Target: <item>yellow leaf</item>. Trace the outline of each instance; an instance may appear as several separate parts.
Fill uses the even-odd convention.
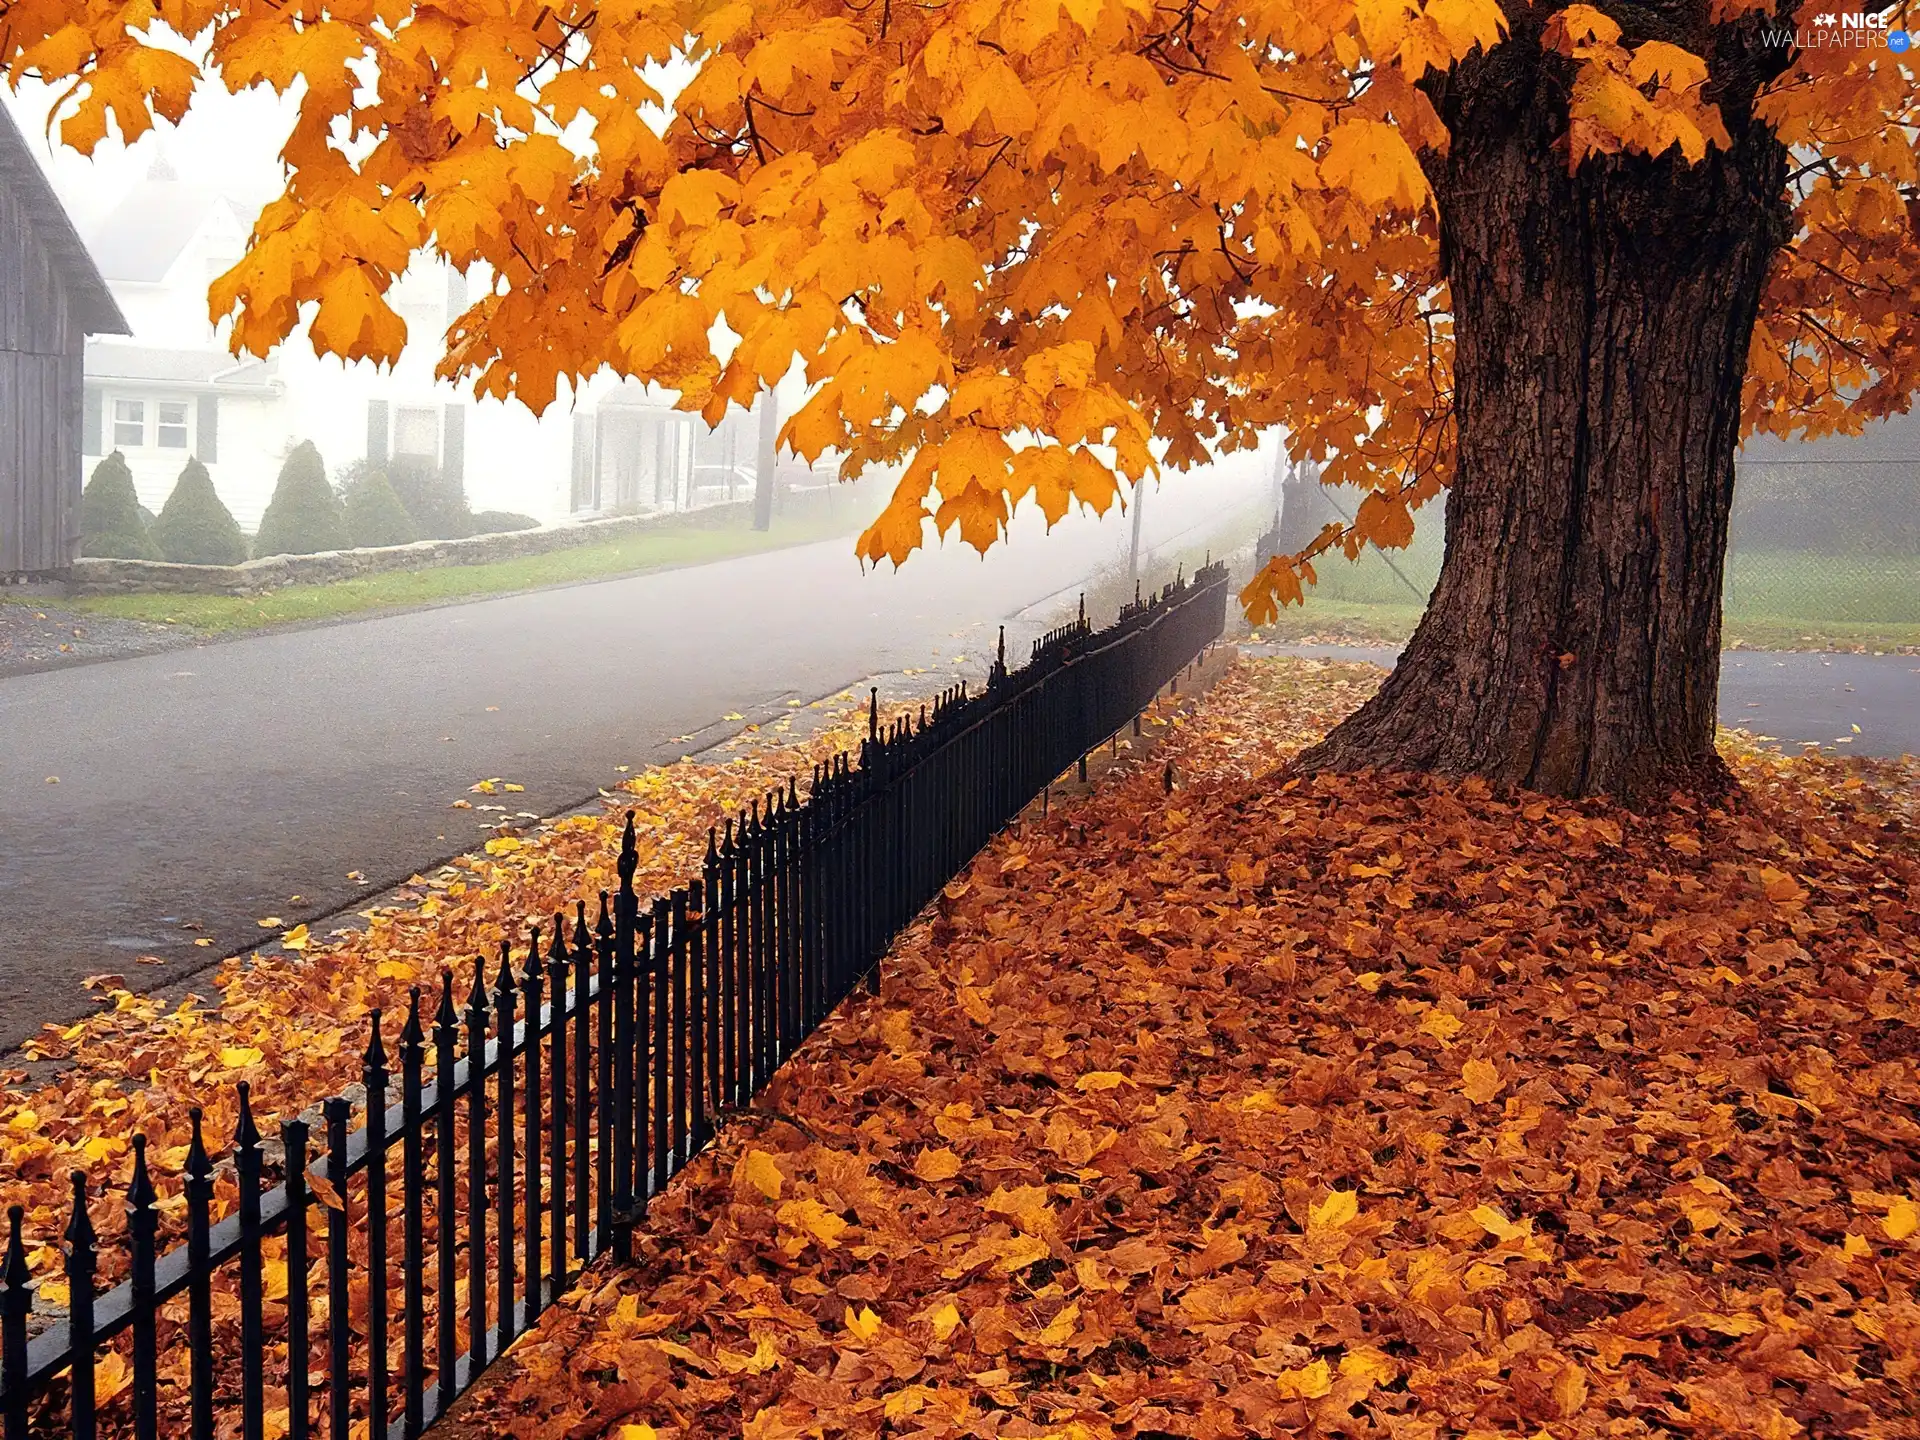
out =
[[[626,1423],[621,1426],[619,1432],[619,1440],[656,1440],[656,1432],[650,1424],[640,1423]]]
[[[1335,1190],[1309,1211],[1308,1233],[1343,1228],[1357,1218],[1359,1211],[1357,1192]]]
[[[96,1364],[94,1381],[96,1402],[103,1404],[123,1391],[132,1383],[131,1367],[117,1350],[107,1349]]]
[[[1562,1419],[1570,1419],[1582,1409],[1586,1402],[1589,1387],[1585,1371],[1577,1364],[1569,1364],[1559,1372],[1553,1383],[1552,1394]]]
[[[1111,1071],[1097,1071],[1084,1074],[1076,1081],[1076,1088],[1083,1092],[1099,1092],[1110,1091],[1130,1082],[1127,1076],[1119,1072]]]
[[[1052,1249],[1044,1240],[1029,1234],[1018,1234],[1001,1243],[999,1269],[1009,1273],[1018,1271],[1049,1257]]]
[[[1708,73],[1706,62],[1692,52],[1662,41],[1647,41],[1635,47],[1628,68],[1628,78],[1638,86],[1654,82],[1679,90],[1690,89],[1705,82]]]
[[[1437,1009],[1430,1009],[1423,1018],[1420,1029],[1424,1032],[1433,1036],[1445,1044],[1449,1044],[1463,1027],[1463,1022],[1456,1016],[1448,1012]]]
[[[950,1179],[959,1174],[962,1168],[962,1162],[956,1153],[949,1148],[943,1148],[922,1150],[916,1157],[913,1166],[913,1172],[919,1178],[930,1183],[936,1183]]]
[[[736,1188],[744,1184],[753,1188],[770,1200],[779,1200],[785,1180],[773,1157],[765,1152],[754,1149],[748,1151],[734,1166],[733,1177]]]
[[[949,1301],[933,1314],[930,1321],[935,1337],[938,1341],[945,1342],[962,1322],[963,1318],[955,1303]]]
[[[1350,190],[1356,199],[1368,207],[1382,207],[1397,203],[1409,209],[1423,207],[1429,196],[1429,185],[1403,135],[1396,127],[1381,121],[1351,117],[1336,125],[1330,135],[1326,152],[1319,163],[1322,177],[1330,187]],[[1368,500],[1385,500],[1376,494]]]
[[[817,1199],[793,1200],[782,1204],[776,1214],[779,1223],[796,1232],[801,1232],[818,1242],[823,1248],[832,1249],[838,1246],[841,1236],[851,1227],[842,1217],[828,1210]]]
[[[229,1069],[239,1069],[260,1063],[263,1058],[263,1051],[254,1047],[226,1047],[221,1050],[219,1056],[222,1066]]]
[[[1395,1361],[1379,1349],[1368,1346],[1348,1350],[1341,1358],[1338,1369],[1341,1378],[1375,1386],[1390,1384],[1400,1371]]]
[[[1355,984],[1370,994],[1377,993],[1386,978],[1383,972],[1364,972],[1353,977]]]
[[[1415,531],[1414,521],[1405,500],[1376,491],[1367,495],[1356,512],[1355,524],[1361,536],[1384,549],[1404,548],[1412,542]]]
[[[1275,1379],[1281,1398],[1293,1400],[1313,1400],[1326,1396],[1332,1389],[1332,1372],[1325,1359],[1316,1359],[1305,1367],[1281,1372]]]
[[[1892,1204],[1882,1224],[1885,1233],[1890,1240],[1901,1241],[1913,1235],[1920,1226],[1920,1208],[1911,1200],[1903,1198]]]
[[[267,916],[256,921],[257,925],[263,929],[274,929],[283,927],[285,923],[284,918],[277,916]]]
[[[307,926],[303,923],[284,933],[280,942],[283,948],[297,952],[304,951],[309,941],[309,931]]]
[[[870,1341],[883,1325],[880,1317],[869,1307],[864,1307],[856,1314],[850,1305],[845,1309],[845,1328],[862,1341]]]
[[[1498,1208],[1484,1204],[1475,1208],[1471,1213],[1472,1218],[1489,1234],[1501,1242],[1524,1238],[1531,1234],[1531,1224],[1518,1224],[1508,1219]]]
[[[1037,1342],[1044,1346],[1064,1346],[1071,1340],[1077,1329],[1080,1315],[1078,1302],[1067,1304],[1039,1334]]]
[[[1470,1100],[1477,1104],[1489,1103],[1497,1097],[1503,1085],[1499,1072],[1493,1064],[1475,1058],[1467,1060],[1462,1068],[1461,1090]]]

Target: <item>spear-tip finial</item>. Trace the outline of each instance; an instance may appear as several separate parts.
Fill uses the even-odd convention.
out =
[[[5,1258],[3,1277],[9,1290],[17,1293],[25,1291],[32,1277],[27,1263],[23,1235],[24,1207],[18,1203],[7,1207],[9,1235]]]
[[[623,887],[629,886],[638,866],[637,842],[634,811],[628,810],[624,823],[617,866],[617,871]]]
[[[420,1014],[420,987],[415,985],[410,987],[408,1013],[403,1028],[401,1039],[403,1057],[419,1049],[423,1036]]]
[[[184,1172],[189,1184],[197,1185],[211,1180],[212,1166],[204,1144],[202,1107],[196,1105],[189,1108],[190,1137]]]
[[[249,1082],[242,1080],[237,1083],[236,1088],[238,1094],[239,1108],[235,1139],[236,1149],[243,1152],[258,1149],[260,1137],[251,1108]]]
[[[364,1067],[368,1072],[377,1071],[384,1073],[388,1059],[384,1046],[382,1034],[382,1009],[374,1008],[369,1012],[370,1028],[370,1036],[364,1058]]]
[[[88,1179],[85,1171],[76,1169],[70,1172],[70,1182],[72,1190],[72,1213],[65,1234],[73,1252],[69,1266],[71,1270],[77,1262],[91,1269],[93,1257],[91,1252],[98,1238],[90,1218],[88,1204]]]
[[[157,1197],[152,1181],[147,1161],[148,1138],[143,1134],[137,1134],[132,1137],[134,1162],[128,1195],[128,1207],[134,1211],[142,1211],[152,1206]]]

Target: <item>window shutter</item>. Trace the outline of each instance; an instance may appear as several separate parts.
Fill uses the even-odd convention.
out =
[[[389,404],[383,400],[373,400],[368,402],[366,459],[374,466],[385,466],[389,457]]]
[[[210,394],[204,394],[198,397],[195,454],[204,463],[215,463],[218,458],[218,430],[219,396]]]
[[[459,404],[448,404],[445,408],[442,441],[442,472],[445,477],[458,481],[464,481],[464,406]]]
[[[83,453],[91,455],[103,455],[107,453],[104,447],[104,394],[98,386],[84,386],[83,417]]]
[[[466,277],[461,271],[449,267],[447,278],[446,305],[446,322],[449,326],[467,309],[468,299],[468,283]]]

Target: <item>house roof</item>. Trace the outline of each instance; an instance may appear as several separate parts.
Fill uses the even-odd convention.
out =
[[[6,106],[0,103],[0,183],[18,198],[38,241],[45,246],[69,291],[73,314],[87,334],[131,334],[131,330],[109,288]]]
[[[222,350],[141,346],[108,341],[88,344],[85,354],[84,373],[88,380],[137,381],[149,387],[231,391],[263,391],[278,382],[278,366],[275,360],[239,359]]]
[[[164,280],[182,253],[216,210],[225,207],[237,222],[242,220],[238,207],[216,190],[181,182],[164,160],[156,162],[144,180],[132,188],[92,230],[92,247],[102,273],[110,280],[135,283],[158,283]]]

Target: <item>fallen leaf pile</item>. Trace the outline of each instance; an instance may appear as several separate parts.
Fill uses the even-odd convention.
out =
[[[1893,1437],[1920,1431],[1920,915],[1920,855],[1891,795],[1860,769],[1728,747],[1749,794],[1722,810],[1683,803],[1646,815],[1404,776],[1292,778],[1261,773],[1372,682],[1363,669],[1268,661],[1241,665],[1167,744],[1180,784],[1168,797],[1158,759],[989,847],[888,957],[880,995],[851,1000],[655,1205],[631,1267],[597,1266],[490,1375],[456,1418],[453,1435],[620,1440],[908,1435],[1074,1440],[1175,1435]]]
[[[813,706],[822,724],[794,732],[792,717],[732,742],[733,758],[649,768],[606,793],[598,811],[559,819],[527,835],[500,834],[430,877],[419,877],[391,902],[360,911],[363,924],[321,936],[300,925],[283,937],[283,949],[235,958],[204,978],[209,1000],[171,1001],[108,987],[108,1008],[66,1027],[51,1026],[22,1048],[27,1059],[62,1061],[56,1074],[30,1081],[15,1071],[0,1103],[0,1205],[25,1205],[30,1268],[43,1282],[36,1307],[45,1316],[65,1304],[59,1244],[71,1206],[70,1170],[88,1171],[97,1198],[92,1214],[103,1240],[101,1283],[110,1286],[126,1273],[124,1192],[131,1173],[131,1138],[143,1133],[163,1207],[162,1246],[179,1239],[179,1186],[190,1133],[189,1106],[204,1106],[207,1145],[217,1158],[228,1153],[237,1115],[236,1082],[247,1081],[262,1133],[276,1137],[275,1118],[308,1110],[329,1095],[355,1091],[373,1008],[384,1008],[391,1048],[412,986],[423,986],[431,1005],[449,968],[463,1001],[480,957],[493,975],[503,939],[524,955],[527,922],[563,909],[571,925],[575,900],[618,885],[614,867],[623,815],[635,811],[640,860],[635,886],[643,896],[665,892],[698,872],[708,828],[795,775],[803,785],[813,762],[859,742],[867,712],[845,693]],[[215,1197],[215,1216],[232,1209],[237,1192],[224,1177]]]

